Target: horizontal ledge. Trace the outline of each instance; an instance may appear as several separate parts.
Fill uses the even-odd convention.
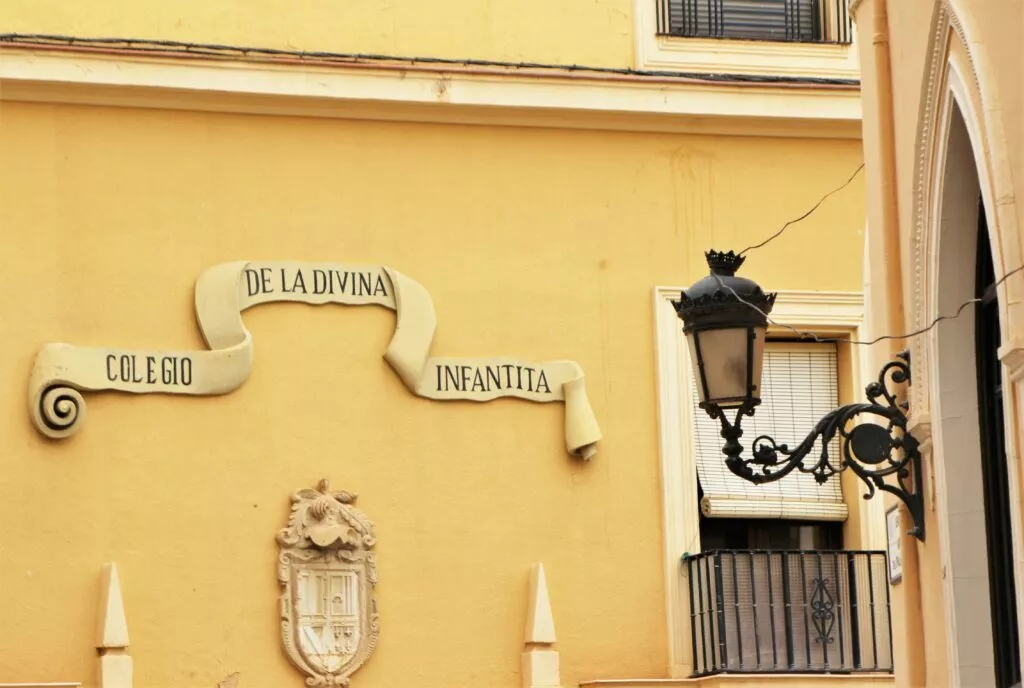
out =
[[[29,48],[63,52],[139,56],[160,56],[188,60],[198,59],[239,61],[293,65],[297,64],[352,67],[368,66],[406,70],[514,72],[524,74],[558,74],[580,78],[635,79],[764,85],[779,87],[816,87],[860,90],[860,81],[856,78],[817,76],[804,76],[782,73],[733,73],[710,70],[687,71],[676,68],[664,70],[639,69],[624,67],[493,60],[486,59],[388,55],[365,53],[344,53],[198,43],[159,39],[74,37],[68,35],[0,33],[0,47]],[[787,54],[793,54],[798,44],[786,42],[783,46]]]
[[[693,39],[660,35],[655,42],[645,42],[641,49],[641,63],[648,68],[672,68],[716,72],[742,71],[748,74],[800,77],[811,77],[838,82],[861,81],[856,47],[852,44],[780,42],[711,38]]]
[[[865,673],[823,673],[761,674],[753,673],[749,674],[725,673],[697,678],[679,679],[604,679],[580,681],[577,685],[581,687],[592,686],[596,687],[639,688],[654,686],[666,688],[676,686],[682,687],[719,684],[726,685],[730,684],[759,685],[776,683],[784,685],[839,681],[850,683],[863,683],[867,684],[890,683],[895,681],[893,674],[887,673],[863,672]]]
[[[282,64],[253,61],[109,53],[0,43],[0,99],[7,101],[41,102],[360,119],[688,133],[842,138],[860,139],[861,111],[858,90],[757,83],[743,84],[554,73],[370,64]]]
[[[787,305],[806,304],[837,306],[849,306],[863,309],[864,299],[863,292],[857,291],[791,290],[778,290],[777,304],[781,301]],[[654,287],[658,293],[667,296],[678,298],[680,292],[689,286],[669,286],[663,285]]]

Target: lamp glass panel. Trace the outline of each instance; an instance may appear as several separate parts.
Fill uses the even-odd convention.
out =
[[[702,385],[698,385],[700,400],[713,402],[723,407],[738,406],[748,397],[747,380],[747,363],[754,364],[754,396],[759,396],[760,380],[764,343],[765,328],[752,328],[755,334],[752,360],[748,361],[748,342],[751,330],[745,327],[716,329],[692,332],[689,341],[695,376],[700,376],[701,372],[697,362],[697,345],[703,364],[703,373],[707,391],[707,399]]]
[[[696,343],[699,333],[695,332],[688,332],[685,337],[688,347],[690,356],[691,372],[695,379],[699,402],[704,403],[706,399],[704,382],[700,362],[697,352]]]
[[[757,327],[753,329],[755,339],[754,341],[752,365],[753,369],[751,397],[759,400],[761,396],[761,386],[766,334],[766,328],[762,327]]]

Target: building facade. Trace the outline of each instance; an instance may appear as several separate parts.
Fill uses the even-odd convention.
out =
[[[1020,500],[1021,394],[1021,216],[1015,200],[1022,183],[1021,42],[1024,17],[1020,3],[959,0],[865,0],[852,4],[861,45],[871,36],[873,49],[862,51],[865,155],[869,198],[868,298],[871,320],[886,332],[924,332],[895,344],[910,347],[914,382],[909,399],[915,436],[922,442],[925,541],[902,536],[904,579],[892,588],[898,682],[911,686],[1020,686],[1021,538]],[[893,352],[881,343],[873,352],[876,367]]]
[[[864,186],[857,46],[840,2],[783,3],[760,14],[738,0],[709,13],[693,3],[617,0],[594,2],[212,2],[75,4],[12,0],[0,19],[0,208],[8,299],[3,355],[0,533],[0,684],[167,688],[351,685],[360,688],[592,685],[864,685],[891,684],[904,668],[888,647],[888,587],[868,585],[878,637],[851,654],[869,616],[850,626],[851,553],[885,549],[882,503],[861,500],[856,482],[748,493],[717,474],[717,452],[695,408],[685,348],[671,300],[707,271],[703,250],[752,247],[840,188],[781,238],[750,252],[745,272],[777,291],[772,426],[800,430],[829,404],[856,400],[871,376],[865,352],[843,342],[868,336],[863,294]],[[735,552],[793,550],[792,565],[750,554],[747,583],[699,600],[706,571],[743,575]],[[814,583],[842,599],[834,631],[810,622]],[[837,340],[819,348],[792,345],[789,327]],[[818,565],[785,592],[765,576]]]

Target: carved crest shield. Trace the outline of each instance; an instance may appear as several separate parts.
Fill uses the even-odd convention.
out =
[[[368,659],[377,644],[379,624],[373,592],[377,579],[375,558],[372,552],[375,542],[372,522],[353,505],[357,495],[343,491],[332,491],[327,481],[322,479],[317,489],[302,489],[291,496],[292,504],[288,527],[279,531],[278,579],[283,591],[280,602],[282,633],[285,651],[293,663],[307,675],[306,686],[349,686],[348,677]]]

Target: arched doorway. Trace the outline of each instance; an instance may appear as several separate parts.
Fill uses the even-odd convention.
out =
[[[1019,685],[1021,624],[1024,619],[1024,492],[1019,461],[1024,452],[1024,301],[1024,236],[1019,227],[1016,193],[1000,94],[992,80],[993,69],[985,43],[969,35],[975,27],[961,17],[959,0],[935,0],[920,106],[911,207],[911,261],[904,266],[904,274],[911,273],[911,320],[915,329],[932,328],[911,342],[915,372],[910,402],[923,439],[928,440],[924,460],[928,510],[936,521],[938,544],[931,540],[917,550],[922,561],[921,618],[927,619],[929,640],[923,657],[911,656],[922,676],[934,676],[940,659],[948,663],[942,679],[959,686]],[[932,634],[940,605],[945,617],[945,646]],[[960,316],[932,325],[938,317],[954,315],[966,301],[971,303]],[[998,288],[991,288],[1002,276],[1009,276]]]
[[[937,190],[934,293],[938,313],[955,313],[963,303],[975,297],[974,315],[943,321],[934,331],[932,346],[931,392],[934,416],[934,460],[942,463],[945,537],[949,615],[951,619],[951,662],[957,675],[953,683],[966,686],[994,685],[1003,688],[1020,685],[1020,660],[1014,568],[1014,542],[1003,408],[1003,368],[998,355],[1002,332],[992,246],[973,146],[962,112],[955,101],[950,103],[948,134],[940,150],[944,158],[941,184]]]

